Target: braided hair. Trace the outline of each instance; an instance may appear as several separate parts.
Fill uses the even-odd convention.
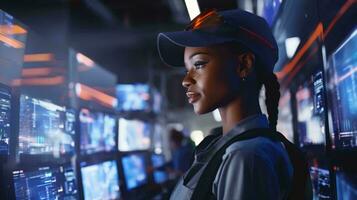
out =
[[[271,72],[260,73],[258,72],[262,70],[257,70],[257,75],[258,81],[262,83],[264,85],[265,89],[265,98],[266,96],[265,102],[267,109],[269,124],[270,128],[274,131],[276,131],[277,122],[278,118],[278,107],[280,96],[280,85],[275,74]]]

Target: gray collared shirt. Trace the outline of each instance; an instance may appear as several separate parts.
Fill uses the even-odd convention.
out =
[[[282,143],[273,141],[264,137],[257,137],[252,139],[235,142],[227,148],[221,165],[216,176],[211,190],[218,200],[269,200],[286,199],[291,186],[293,170],[292,165]],[[231,137],[234,135],[240,134],[248,130],[258,128],[269,128],[268,121],[265,115],[254,115],[243,120],[222,137]]]

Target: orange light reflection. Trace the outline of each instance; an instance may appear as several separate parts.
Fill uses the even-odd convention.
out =
[[[23,43],[19,41],[8,37],[0,33],[0,41],[1,41],[5,43],[14,48],[23,48],[24,46],[24,44]]]
[[[51,68],[31,68],[29,69],[22,69],[22,76],[26,77],[33,76],[48,76],[51,72],[52,71]]]
[[[30,85],[35,85],[39,86],[40,85],[44,86],[53,85],[59,85],[63,83],[64,83],[64,77],[62,76],[55,76],[55,77],[37,78],[19,79],[17,79],[13,80],[11,85],[13,86]]]
[[[0,25],[0,33],[3,34],[8,35],[21,34],[25,34],[28,32],[25,29],[18,25]]]
[[[76,88],[76,92],[78,97],[84,100],[94,100],[98,101],[104,105],[106,106],[113,107],[117,104],[116,103],[117,99],[109,95],[95,89],[83,84],[77,83]]]
[[[90,69],[94,67],[95,63],[91,59],[80,53],[77,53],[76,56],[76,58],[79,64],[80,63],[84,65],[80,65],[79,69],[77,70],[81,71],[85,71]]]
[[[45,53],[43,54],[28,54],[24,55],[24,61],[27,62],[46,62],[54,60],[54,55],[50,53]]]

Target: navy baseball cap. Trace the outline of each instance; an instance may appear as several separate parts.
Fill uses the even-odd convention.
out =
[[[159,33],[157,39],[157,44],[160,57],[165,64],[175,67],[184,67],[184,51],[185,47],[204,47],[217,44],[228,43],[237,43],[244,46],[254,53],[257,58],[267,71],[272,72],[275,64],[278,59],[278,46],[269,26],[263,18],[248,12],[239,9],[217,12],[213,10],[202,13],[192,20],[188,27],[183,31]]]

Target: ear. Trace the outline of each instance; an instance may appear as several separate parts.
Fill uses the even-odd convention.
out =
[[[254,68],[255,57],[253,53],[249,52],[246,52],[239,55],[238,56],[238,61],[239,65],[237,68],[237,73],[240,78],[245,78],[249,76],[253,70]]]

